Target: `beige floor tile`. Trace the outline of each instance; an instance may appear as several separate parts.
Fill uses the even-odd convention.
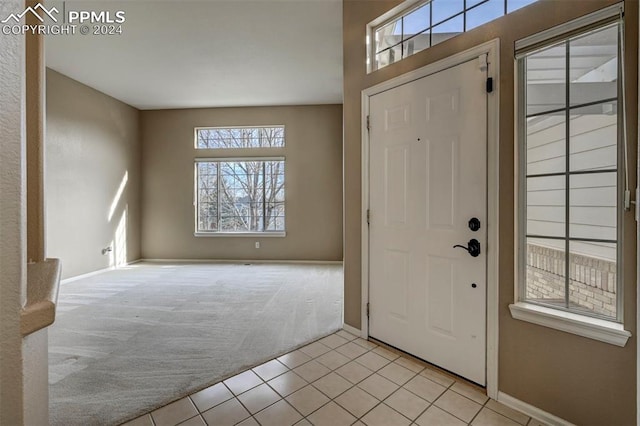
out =
[[[441,385],[448,387],[452,385],[455,381],[454,379],[446,375],[427,366],[425,369],[420,372],[420,376],[421,375]]]
[[[548,426],[547,424],[540,421],[532,418],[527,425],[528,426]]]
[[[192,401],[187,397],[186,397],[156,410],[151,413],[151,415],[156,426],[174,426],[181,422],[198,415],[198,411]]]
[[[356,421],[356,418],[334,402],[330,402],[306,418],[315,426],[346,426],[350,425]]]
[[[267,384],[262,384],[238,396],[240,401],[250,413],[254,414],[260,411],[282,398],[271,388]]]
[[[384,404],[380,404],[368,413],[360,420],[368,426],[406,426],[410,425],[411,421],[391,408]]]
[[[357,344],[352,342],[346,344],[337,348],[336,347],[336,351],[344,355],[350,359],[354,359],[362,355],[368,351],[368,350]]]
[[[278,358],[277,359],[290,369],[297,367],[309,361],[312,358],[298,350],[291,352],[286,354]]]
[[[400,357],[394,361],[396,363],[416,373],[418,373],[426,368],[424,365],[418,362],[408,358],[402,357]]]
[[[468,423],[472,420],[475,415],[479,412],[482,407],[481,405],[451,390],[447,390],[442,396],[435,401],[434,405],[442,409]]]
[[[480,412],[475,418],[471,424],[473,426],[517,426],[520,424],[485,407]]]
[[[374,374],[365,379],[357,386],[374,396],[380,400],[384,399],[390,395],[400,387],[398,385],[383,377],[377,374]]]
[[[398,364],[392,362],[384,367],[378,371],[378,374],[386,378],[399,385],[402,385],[408,381],[417,374],[416,373],[403,367]]]
[[[359,338],[353,341],[353,342],[369,350],[377,347],[379,346],[375,343],[361,338]]]
[[[197,416],[192,418],[186,421],[179,424],[178,426],[207,426],[207,425],[204,420],[200,415]]]
[[[190,397],[200,412],[203,412],[215,406],[232,398],[234,396],[223,383],[218,383],[214,385],[191,395]]]
[[[278,392],[281,396],[285,397],[299,389],[307,385],[307,382],[299,376],[291,371],[290,371],[269,381],[268,384]]]
[[[420,397],[430,402],[434,401],[447,390],[445,387],[426,378],[420,375],[417,375],[404,385],[403,387],[408,390]]]
[[[363,365],[373,371],[376,371],[388,364],[391,361],[375,353],[371,352],[367,352],[367,353],[355,359],[355,361]]]
[[[341,394],[352,386],[352,384],[337,374],[332,372],[318,380],[313,383],[314,386],[330,398],[334,398]]]
[[[259,376],[257,376],[253,371],[249,370],[244,372],[230,378],[224,381],[224,383],[236,396],[246,391],[263,383]]]
[[[248,418],[237,425],[238,426],[260,426],[258,422],[252,417],[250,417]]]
[[[321,343],[333,349],[334,349],[347,343],[349,340],[346,339],[336,334],[332,334],[320,340]]]
[[[229,426],[234,425],[250,417],[250,413],[244,408],[236,398],[234,398],[209,410],[203,413],[202,415],[208,426]]]
[[[336,369],[350,361],[350,359],[343,355],[335,351],[331,351],[315,359],[332,370]]]
[[[352,383],[356,384],[363,380],[367,377],[374,373],[373,371],[358,363],[354,361],[346,364],[335,371],[348,380]]]
[[[353,387],[342,394],[334,400],[337,403],[358,418],[361,417],[381,402],[380,401],[365,391],[357,387]]]
[[[304,353],[308,355],[312,358],[315,358],[323,354],[332,350],[331,348],[319,342],[314,342],[310,344],[300,348],[299,350]]]
[[[146,415],[139,417],[128,422],[120,426],[154,426],[153,421],[150,414],[146,414]]]
[[[430,403],[403,388],[400,388],[386,399],[384,403],[410,419],[415,420],[420,414],[426,410]]]
[[[288,368],[283,364],[277,360],[272,360],[268,362],[254,368],[253,367],[253,371],[265,381],[270,380],[288,371]]]
[[[327,374],[331,372],[331,370],[323,365],[313,360],[294,369],[293,371],[307,381],[312,382]]]
[[[294,425],[296,426],[313,426],[308,420],[304,419],[299,422]]]
[[[373,348],[373,352],[387,359],[392,361],[400,357],[399,356],[398,354],[387,349],[382,347],[378,347],[374,349]]]
[[[527,425],[530,419],[528,416],[522,413],[504,405],[494,400],[490,400],[484,406],[488,408],[511,419],[512,420],[522,425]]]
[[[281,400],[255,415],[256,420],[263,426],[289,426],[293,425],[302,419],[302,416],[284,400]]]
[[[423,426],[465,426],[466,423],[446,412],[435,406],[431,406],[429,409],[416,420],[416,424]]]
[[[345,330],[340,330],[334,334],[344,338],[349,341],[354,340],[359,337]]]
[[[358,421],[356,422],[351,426],[366,426],[365,424],[360,421]]]
[[[288,396],[286,399],[290,404],[302,414],[306,416],[319,408],[328,402],[329,402],[329,398],[323,394],[313,386],[308,385]]]
[[[484,404],[489,398],[485,393],[469,385],[465,384],[461,382],[455,382],[451,389],[464,396],[480,404]]]

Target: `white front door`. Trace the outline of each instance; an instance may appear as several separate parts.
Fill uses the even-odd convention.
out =
[[[487,200],[486,196],[487,114],[486,71],[480,69],[479,60],[472,60],[370,97],[370,170],[369,327],[370,336],[483,385],[486,379],[486,262]],[[472,238],[480,243],[480,254],[474,257],[466,250],[453,245],[467,246]],[[473,231],[468,222],[473,218],[479,219],[480,229]]]

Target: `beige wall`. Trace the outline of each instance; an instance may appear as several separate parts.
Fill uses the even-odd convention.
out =
[[[499,390],[577,424],[592,425],[635,425],[635,369],[636,342],[633,336],[624,349],[525,322],[512,320],[507,306],[513,302],[514,252],[514,179],[514,100],[513,45],[516,40],[614,3],[608,0],[563,1],[557,0],[544,0],[368,75],[365,68],[365,25],[401,1],[380,1],[344,0],[344,112],[345,132],[344,151],[345,173],[345,322],[351,326],[360,327],[361,301],[360,197],[361,185],[361,105],[360,96],[363,89],[495,38],[500,38],[500,161],[499,286],[499,339]],[[629,141],[636,141],[637,115],[637,1],[630,1],[626,3],[627,98],[629,125]],[[624,232],[630,237],[625,241],[624,292],[624,326],[635,335],[635,320],[636,310],[634,222],[632,213],[625,213]],[[636,145],[632,142],[630,170],[635,170]]]
[[[109,267],[111,262],[121,258],[126,250],[126,261],[140,259],[140,159],[139,112],[133,108],[48,68],[46,82],[46,140],[45,157],[46,225],[46,253],[48,257],[61,258],[64,278],[70,277]],[[120,198],[114,202],[125,173],[128,179]],[[110,245],[116,245],[111,255],[102,255],[101,250]],[[126,243],[120,236],[123,222],[126,222]],[[111,218],[108,217],[113,204],[115,208]]]
[[[24,400],[25,388],[23,340],[21,334],[21,324],[20,311],[26,300],[26,207],[24,201],[26,186],[25,168],[26,164],[25,152],[26,138],[24,123],[25,116],[24,103],[26,97],[24,76],[25,50],[25,37],[3,35],[0,40],[0,112],[0,310],[0,425],[21,425],[24,421]],[[20,0],[10,0],[0,4],[0,12],[12,10],[20,10],[24,5]]]
[[[210,259],[313,260],[342,261],[342,105],[305,106],[197,109],[142,111],[143,167],[143,210],[142,255],[148,259]],[[282,156],[286,157],[285,174],[285,190],[286,194],[285,215],[286,237],[253,238],[245,237],[195,237],[193,196],[194,188],[194,157],[233,157],[243,154],[258,156]],[[267,125],[285,124],[285,148],[246,150],[195,150],[194,145],[194,128],[202,126]],[[261,249],[255,249],[255,241],[260,241]]]

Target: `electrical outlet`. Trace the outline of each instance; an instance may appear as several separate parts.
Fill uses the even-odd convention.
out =
[[[260,248],[260,242],[256,241],[255,244],[255,248],[258,249]]]

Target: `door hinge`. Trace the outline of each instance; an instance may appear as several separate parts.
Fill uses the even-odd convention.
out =
[[[370,131],[370,117],[371,116],[367,115],[366,120],[366,126],[368,131]]]
[[[368,318],[370,315],[370,303],[367,303],[366,306],[366,314]]]
[[[488,93],[492,93],[493,91],[493,79],[492,77],[488,77],[486,81],[486,92]]]
[[[371,216],[369,208],[366,213],[366,216],[367,224],[370,225],[370,220]]]

